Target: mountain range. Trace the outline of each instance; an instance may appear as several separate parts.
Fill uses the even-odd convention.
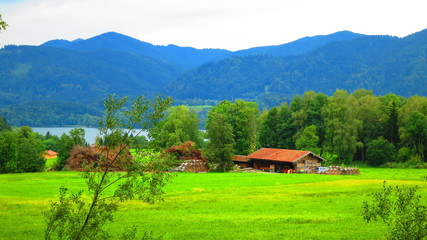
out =
[[[234,52],[222,49],[199,49],[172,45],[162,46],[150,44],[119,33],[109,32],[85,40],[79,39],[73,41],[61,40],[51,40],[39,46],[7,46],[0,50],[0,108],[4,109],[0,114],[11,116],[22,114],[13,110],[29,102],[51,103],[55,102],[55,110],[62,103],[68,106],[70,102],[87,105],[99,106],[99,101],[111,93],[126,96],[152,95],[157,94],[170,95],[179,100],[201,99],[206,100],[242,99],[261,101],[272,96],[278,98],[274,104],[288,97],[309,90],[331,94],[337,89],[344,89],[350,91],[360,88],[372,90],[377,94],[393,93],[405,96],[414,95],[427,95],[427,29],[402,38],[387,36],[371,36],[345,31],[320,36],[306,37],[283,45],[258,47]]]

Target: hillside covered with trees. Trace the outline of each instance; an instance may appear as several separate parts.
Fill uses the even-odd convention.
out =
[[[176,98],[193,98],[212,99],[216,98],[232,100],[240,98],[253,99],[264,94],[270,94],[282,96],[305,93],[303,92],[312,90],[330,95],[337,89],[344,89],[350,92],[360,88],[373,90],[377,94],[386,94],[390,92],[400,95],[409,96],[417,94],[425,96],[427,92],[425,86],[427,82],[427,29],[404,38],[399,38],[387,36],[368,36],[346,41],[333,42],[317,49],[301,55],[282,57],[278,56],[260,55],[227,58],[218,62],[209,63],[181,74],[169,87],[170,94]]]
[[[246,101],[255,101],[261,110],[275,106],[283,102],[290,102],[295,94],[301,95],[305,92],[311,90],[331,96],[337,88],[352,92],[361,88],[372,90],[377,96],[392,93],[406,97],[414,95],[426,96],[427,62],[427,29],[403,38],[387,36],[368,36],[345,31],[328,35],[303,38],[283,45],[259,47],[234,52],[218,49],[199,49],[175,46],[157,46],[117,33],[107,33],[85,40],[79,39],[74,41],[58,40],[49,41],[41,46],[7,46],[0,50],[0,115],[7,117],[11,125],[51,126],[74,125],[93,125],[102,110],[100,102],[112,93],[133,98],[142,95],[150,97],[159,94],[172,96],[177,103],[195,106],[212,105],[220,101],[242,99]],[[59,108],[68,108],[67,113],[59,114]],[[69,108],[70,103],[75,103],[77,107]]]

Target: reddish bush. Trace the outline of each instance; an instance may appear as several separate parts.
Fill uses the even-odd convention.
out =
[[[195,143],[191,141],[186,141],[188,142],[182,143],[179,145],[175,145],[165,150],[165,152],[175,154],[179,160],[201,160],[206,163],[206,159],[203,156],[201,151],[197,148]]]
[[[74,146],[70,153],[70,156],[67,161],[67,166],[73,170],[82,171],[87,168],[92,169],[104,169],[109,168],[110,171],[121,171],[125,170],[127,166],[132,165],[133,159],[128,147],[120,146],[113,149],[108,149],[104,146],[96,147],[88,147]]]
[[[209,169],[206,165],[206,160],[203,156],[201,151],[197,148],[195,143],[191,141],[186,142],[179,145],[175,145],[165,150],[165,152],[171,154],[175,155],[178,160],[181,160],[180,165],[176,168],[181,171],[196,172],[205,172]]]

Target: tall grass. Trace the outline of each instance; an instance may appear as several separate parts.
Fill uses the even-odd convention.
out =
[[[377,225],[366,224],[360,215],[362,202],[367,200],[370,192],[380,189],[382,182],[386,180],[391,184],[407,184],[420,186],[420,193],[424,196],[423,201],[427,204],[427,169],[396,169],[362,168],[360,176],[334,176],[307,174],[214,173],[199,174],[181,173],[175,176],[172,183],[166,186],[164,201],[151,206],[136,200],[130,201],[123,205],[117,217],[117,222],[109,226],[113,234],[117,234],[125,226],[135,226],[152,231],[156,235],[163,235],[164,239],[381,239],[383,236]],[[58,188],[63,184],[73,191],[84,188],[84,180],[75,172],[46,172],[44,173],[9,174],[0,175],[0,239],[42,239],[44,222],[41,212],[49,207],[49,202],[58,198]]]

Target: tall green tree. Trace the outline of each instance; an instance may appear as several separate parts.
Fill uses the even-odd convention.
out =
[[[417,111],[425,115],[427,115],[427,97],[419,96],[413,96],[408,98],[404,105],[399,109],[399,126],[405,126],[411,115],[414,111]]]
[[[17,172],[18,172],[17,165],[17,152],[18,146],[17,135],[15,132],[11,131],[0,131],[0,173]]]
[[[310,151],[320,155],[320,148],[318,147],[319,137],[317,136],[316,125],[312,125],[305,127],[301,134],[300,135],[297,139],[295,143],[296,149],[301,150]]]
[[[159,123],[157,127],[150,130],[150,134],[153,139],[152,144],[154,148],[158,148],[163,149],[189,141],[195,142],[198,146],[202,146],[202,139],[200,138],[198,126],[199,124],[199,120],[195,111],[190,110],[187,106],[178,106],[176,107],[172,107],[168,116],[164,120]]]
[[[295,147],[294,144],[293,137],[297,133],[297,129],[293,123],[292,114],[291,108],[286,104],[282,104],[279,109],[278,118],[279,116],[279,124],[277,127],[279,131],[280,137],[279,142],[278,140],[277,146],[280,148],[288,149],[292,149]]]
[[[360,143],[357,156],[359,160],[366,160],[366,154],[367,144],[383,134],[383,129],[381,128],[385,125],[386,113],[382,109],[382,103],[378,98],[374,96],[372,91],[369,91],[364,89],[360,89],[351,94],[356,100],[355,103],[352,107],[356,113],[354,117],[359,120],[361,125],[358,134],[358,142]]]
[[[263,147],[272,148],[278,148],[281,137],[281,134],[278,127],[280,122],[279,119],[279,112],[278,107],[274,107],[270,109],[266,115],[265,119],[261,122],[260,131],[260,138],[259,136],[261,146]]]
[[[358,144],[358,134],[361,127],[361,121],[357,119],[357,99],[353,96],[349,96],[345,90],[337,90],[332,97],[329,98],[327,103],[322,111],[325,121],[325,134],[326,132],[324,149],[332,154],[336,154],[341,161],[351,161],[357,149]]]
[[[398,112],[398,108],[397,104],[395,100],[392,100],[389,105],[387,113],[387,120],[385,126],[385,136],[388,141],[389,141],[396,146],[399,141],[399,137]]]
[[[206,154],[208,161],[214,164],[217,164],[219,169],[222,169],[222,171],[226,171],[228,169],[233,165],[232,158],[235,152],[235,143],[234,139],[232,126],[226,121],[226,116],[219,114],[215,113],[211,113],[209,122],[207,126],[207,137],[210,141],[207,143]]]
[[[257,104],[253,102],[248,102],[241,100],[237,100],[233,103],[229,101],[223,101],[218,105],[212,108],[208,115],[208,125],[212,117],[212,113],[215,113],[226,116],[226,120],[231,126],[233,131],[234,139],[236,145],[235,149],[237,154],[247,155],[253,152],[258,148],[259,144],[258,134],[259,130],[257,116],[259,112]]]
[[[416,150],[417,154],[424,158],[425,156],[424,152],[427,150],[426,145],[427,147],[427,117],[420,112],[414,111],[410,116],[403,130],[402,130],[404,138],[411,147]]]

